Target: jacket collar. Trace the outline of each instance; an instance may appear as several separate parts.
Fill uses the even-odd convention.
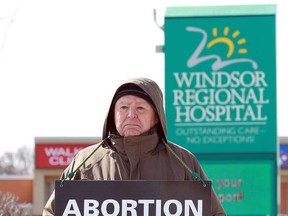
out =
[[[156,128],[155,128],[144,134],[137,136],[133,136],[125,137],[119,136],[115,137],[115,135],[111,140],[113,146],[118,153],[126,155],[129,157],[141,158],[147,154],[152,154],[159,151],[160,150],[164,149],[166,147],[161,143],[159,143],[159,136]]]

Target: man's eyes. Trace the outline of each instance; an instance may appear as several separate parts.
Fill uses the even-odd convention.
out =
[[[141,106],[139,106],[135,108],[140,111],[145,110],[145,107]],[[122,110],[126,110],[130,108],[128,106],[124,106],[124,105],[119,108]]]

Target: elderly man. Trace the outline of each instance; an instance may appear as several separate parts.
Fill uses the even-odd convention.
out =
[[[103,129],[102,142],[88,147],[79,152],[72,163],[66,168],[62,174],[61,179],[68,178],[72,180],[88,179],[93,180],[194,180],[190,172],[198,173],[202,179],[207,180],[207,177],[195,156],[187,150],[167,140],[167,128],[163,102],[163,95],[161,90],[157,84],[152,80],[145,78],[136,78],[125,81],[116,90],[105,120]],[[226,215],[212,188],[211,201],[211,214],[221,216]],[[54,215],[54,192],[43,209],[43,216]]]

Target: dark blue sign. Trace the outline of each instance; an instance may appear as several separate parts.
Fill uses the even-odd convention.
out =
[[[280,168],[288,168],[288,146],[287,144],[283,145],[281,143],[280,148]]]

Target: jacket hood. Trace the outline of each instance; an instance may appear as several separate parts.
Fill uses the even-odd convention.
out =
[[[163,94],[161,90],[156,82],[150,79],[140,77],[142,78],[135,78],[127,80],[121,83],[119,86],[116,90],[111,100],[108,112],[104,123],[103,130],[102,139],[104,139],[110,134],[114,134],[116,129],[115,130],[114,115],[114,100],[117,96],[116,93],[117,93],[122,89],[126,87],[129,88],[129,86],[134,85],[138,87],[149,96],[154,104],[154,108],[157,115],[159,119],[159,123],[157,125],[157,129],[159,133],[159,135],[164,142],[167,142],[167,130],[166,119],[164,109],[163,98]]]

